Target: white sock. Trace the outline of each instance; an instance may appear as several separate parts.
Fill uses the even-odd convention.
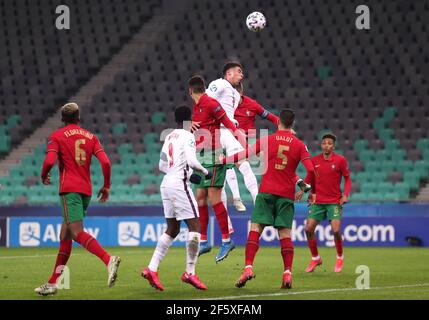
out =
[[[200,233],[194,232],[189,232],[186,247],[187,251],[186,260],[186,272],[191,275],[195,274],[195,269],[198,257],[201,236]]]
[[[229,168],[226,172],[226,180],[229,187],[233,195],[233,199],[241,199],[236,173],[234,168],[230,169]]]
[[[245,184],[253,199],[254,204],[255,203],[257,195],[258,195],[258,183],[256,178],[252,170],[249,162],[247,161],[246,161],[240,165],[239,169],[243,176]]]
[[[224,188],[222,188],[221,196],[221,200],[223,204],[226,209],[228,208],[227,205],[227,195],[225,190],[225,186]]]
[[[171,237],[168,234],[164,233],[159,239],[151,260],[149,265],[149,269],[153,272],[157,272],[160,263],[167,253],[169,248],[175,239]]]

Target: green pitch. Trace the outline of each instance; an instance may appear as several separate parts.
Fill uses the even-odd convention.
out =
[[[293,290],[281,290],[282,261],[279,248],[261,247],[257,255],[254,270],[257,277],[241,289],[234,288],[234,283],[241,273],[244,261],[244,248],[236,248],[224,262],[217,264],[213,261],[218,248],[200,258],[197,273],[210,290],[205,292],[199,291],[181,282],[180,277],[184,270],[185,262],[185,248],[171,248],[159,271],[161,281],[166,288],[164,292],[155,291],[140,275],[140,268],[149,263],[153,248],[111,248],[109,253],[121,256],[122,261],[116,286],[111,289],[107,288],[107,270],[98,259],[80,248],[74,248],[68,264],[70,271],[70,290],[59,290],[57,295],[49,297],[40,297],[33,293],[34,288],[46,282],[52,271],[58,249],[0,249],[0,299],[34,299],[38,300],[57,299],[178,299],[184,300],[221,298],[232,299],[397,299],[429,299],[429,274],[426,269],[429,259],[429,250],[424,248],[345,248],[345,266],[341,274],[334,274],[335,248],[321,248],[320,253],[325,263],[312,274],[306,274],[304,270],[310,260],[307,248],[295,248],[295,255],[293,275]],[[355,284],[357,276],[355,268],[360,265],[367,265],[370,271],[370,290],[357,290]]]

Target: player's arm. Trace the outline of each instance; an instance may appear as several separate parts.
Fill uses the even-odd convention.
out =
[[[279,118],[275,115],[264,108],[259,104],[257,102],[257,112],[259,116],[263,119],[269,120],[271,122],[276,126],[280,125],[279,124]]]
[[[257,155],[261,152],[261,146],[260,139],[258,139],[255,144],[250,146],[246,146],[246,149],[231,156],[222,158],[222,162],[223,164],[227,164],[236,163],[247,158]]]
[[[163,151],[162,150],[160,154],[159,167],[159,171],[163,172],[165,175],[168,171],[168,159],[167,154]]]
[[[195,140],[192,134],[189,138],[185,143],[185,155],[186,161],[189,167],[196,171],[198,171],[204,174],[204,175],[208,175],[209,171],[201,165],[201,163],[197,160],[196,153],[196,147]]]
[[[96,157],[100,163],[101,166],[104,179],[103,187],[99,190],[98,195],[99,201],[103,203],[107,201],[109,199],[111,183],[111,163],[105,152],[102,147],[98,139],[96,138],[97,139],[94,147],[94,151],[93,153]]]
[[[51,136],[48,141],[46,153],[46,155],[43,163],[41,175],[41,179],[43,184],[48,185],[50,184],[50,177],[49,173],[53,166],[54,166],[57,159],[58,158],[59,146],[58,140],[53,136]]]
[[[344,178],[344,190],[342,198],[340,200],[340,205],[342,205],[348,202],[348,197],[349,197],[352,184],[352,179],[351,181],[350,173],[347,161],[345,158],[343,162],[342,161],[341,171],[342,175]]]

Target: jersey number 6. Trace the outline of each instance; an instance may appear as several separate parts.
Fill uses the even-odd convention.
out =
[[[83,166],[85,164],[86,160],[86,154],[85,150],[81,149],[80,146],[85,144],[86,143],[85,139],[77,139],[75,143],[75,160],[79,166]]]

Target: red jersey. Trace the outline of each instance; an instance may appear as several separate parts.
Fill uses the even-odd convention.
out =
[[[290,199],[294,201],[295,195],[296,173],[296,169],[301,160],[307,170],[313,170],[309,152],[305,144],[288,130],[278,130],[276,133],[257,140],[256,144],[243,151],[224,159],[223,163],[230,163],[237,162],[245,158],[264,151],[266,161],[268,161],[266,171],[262,178],[259,190],[259,192],[277,195]],[[269,140],[267,144],[262,145],[265,139]]]
[[[47,148],[47,152],[56,152],[58,155],[58,165],[60,173],[60,194],[74,192],[83,194],[88,196],[92,196],[92,187],[90,173],[91,158],[98,153],[104,151],[98,139],[95,135],[75,124],[71,124],[56,131],[52,134],[48,141]]]
[[[242,99],[239,105],[234,114],[234,119],[238,121],[239,125],[238,128],[242,130],[250,137],[254,137],[255,135],[252,131],[249,136],[249,129],[255,129],[255,119],[257,115],[264,119],[267,119],[271,121],[276,125],[278,125],[278,117],[272,114],[268,111],[263,108],[258,102],[246,96],[242,96]]]
[[[220,137],[220,126],[222,122],[221,120],[226,114],[224,110],[218,101],[210,97],[206,94],[203,94],[200,98],[199,102],[194,106],[193,111],[192,122],[199,122],[200,127],[199,130],[205,129],[209,131],[212,137],[211,144],[211,148],[221,148]],[[200,149],[209,146],[205,143],[209,143],[203,139],[205,138],[202,131],[200,135],[197,131],[196,140],[197,148]]]
[[[323,154],[319,154],[311,159],[314,165],[315,171],[316,195],[316,204],[339,204],[342,195],[341,188],[341,184],[342,176],[349,180],[350,173],[347,161],[344,157],[333,152],[329,159],[324,159]],[[351,181],[350,184],[345,187],[345,193],[347,196],[350,189]]]

